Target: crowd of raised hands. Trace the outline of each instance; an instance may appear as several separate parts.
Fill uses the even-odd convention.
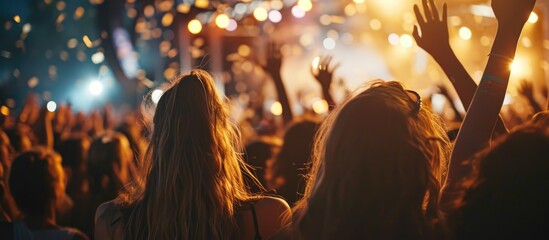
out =
[[[294,116],[281,73],[283,58],[276,43],[268,43],[266,61],[260,66],[273,81],[282,110],[282,123],[278,131],[259,126],[253,139],[245,138],[231,118],[230,106],[216,88],[214,79],[205,71],[198,70],[176,77],[153,108],[117,116],[111,105],[87,115],[73,112],[70,105],[61,105],[54,113],[41,108],[36,96],[30,95],[18,116],[2,114],[0,137],[0,239],[363,239],[549,239],[549,104],[540,104],[534,96],[535,89],[531,82],[522,81],[518,91],[530,106],[531,114],[525,117],[504,118],[500,114],[510,78],[510,68],[522,30],[535,4],[535,0],[492,0],[491,5],[498,23],[498,28],[482,78],[477,85],[455,54],[449,42],[447,5],[424,0],[413,8],[417,22],[412,34],[418,46],[425,50],[440,65],[465,108],[465,115],[452,103],[449,89],[440,85],[440,93],[450,100],[457,128],[432,110],[427,99],[398,81],[374,80],[338,101],[332,96],[335,72],[344,61],[334,62],[332,56],[320,56],[318,65],[311,69],[329,109],[327,116]],[[547,100],[547,87],[540,92]]]

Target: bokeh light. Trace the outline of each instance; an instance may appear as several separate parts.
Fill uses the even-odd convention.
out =
[[[100,81],[96,80],[95,80],[91,82],[88,87],[89,92],[93,95],[96,96],[100,95],[103,91],[103,85]]]
[[[188,29],[190,33],[195,34],[197,34],[201,32],[202,30],[202,25],[199,20],[195,19],[189,21],[188,25]]]

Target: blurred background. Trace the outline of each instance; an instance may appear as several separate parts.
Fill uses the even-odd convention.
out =
[[[339,99],[365,81],[378,78],[386,80],[399,80],[424,96],[430,96],[435,110],[443,111],[446,99],[437,95],[438,87],[450,83],[431,57],[417,46],[411,35],[415,22],[412,6],[420,1],[392,0],[277,0],[264,1],[152,0],[18,0],[0,2],[0,97],[2,114],[19,111],[28,92],[36,93],[43,102],[53,109],[59,104],[70,104],[74,110],[88,112],[109,103],[121,109],[134,109],[145,97],[157,101],[162,94],[161,86],[179,73],[199,67],[210,71],[219,83],[219,87],[241,110],[260,97],[266,113],[281,115],[274,86],[258,64],[264,61],[266,43],[273,42],[278,43],[284,57],[282,74],[295,115],[311,110],[322,115],[329,109],[322,104],[320,87],[310,73],[310,67],[318,64],[319,55],[333,55],[333,61],[341,65],[335,72],[334,98]],[[497,27],[489,1],[469,0],[448,0],[448,22],[452,47],[476,82],[480,80]],[[515,112],[525,111],[517,92],[518,84],[525,79],[537,89],[547,89],[547,76],[549,40],[547,13],[549,9],[547,1],[540,0],[533,12],[521,38],[516,59],[512,66],[512,76],[504,108],[513,102]],[[542,91],[533,93],[540,103],[544,101]],[[459,102],[455,93],[450,91],[455,100]],[[244,112],[235,110],[233,114],[238,115]],[[435,0],[440,8],[442,1]]]

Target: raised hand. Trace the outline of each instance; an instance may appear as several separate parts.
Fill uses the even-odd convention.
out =
[[[339,64],[332,65],[331,63],[332,59],[332,56],[328,55],[329,56],[321,56],[319,62],[317,69],[313,67],[311,67],[311,73],[319,83],[324,91],[325,90],[329,90],[331,85],[333,81],[333,74],[335,70],[339,67]]]
[[[527,98],[533,98],[534,93],[533,88],[533,84],[530,82],[526,80],[522,80],[518,88],[518,92],[523,96]]]
[[[503,31],[514,31],[519,34],[530,15],[534,7],[536,0],[492,0],[491,5],[497,20],[498,20],[499,29],[506,29]]]
[[[281,74],[282,60],[282,55],[280,51],[280,46],[273,42],[269,42],[266,47],[267,47],[267,54],[266,61],[265,65],[261,66],[265,72],[269,74],[273,80],[277,93],[280,104],[281,103],[283,110],[282,115],[284,124],[288,124],[293,120],[293,115],[289,101],[282,78]]]
[[[534,95],[534,91],[532,82],[526,80],[522,80],[518,88],[518,93],[520,94],[527,99],[534,111],[534,113],[540,112],[543,110],[542,109],[539,105],[535,99]]]
[[[446,55],[452,50],[449,43],[449,35],[447,25],[447,7],[446,3],[443,4],[442,17],[441,19],[437,8],[433,0],[422,0],[424,14],[422,14],[418,5],[414,5],[414,11],[419,27],[414,25],[413,35],[416,42],[419,46],[433,56]]]
[[[282,55],[280,51],[280,46],[273,42],[269,42],[267,45],[267,54],[266,61],[265,65],[262,65],[263,70],[268,73],[271,77],[275,78],[279,77],[281,73],[282,61]]]

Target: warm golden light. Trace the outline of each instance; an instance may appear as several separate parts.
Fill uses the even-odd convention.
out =
[[[188,28],[189,32],[193,34],[197,34],[201,32],[202,28],[202,25],[199,20],[196,19],[192,19],[188,24]]]
[[[303,18],[305,16],[306,12],[298,6],[293,6],[295,7],[292,7],[291,11],[293,16],[297,18]]]
[[[461,27],[459,31],[459,36],[464,40],[470,40],[472,36],[472,33],[470,29],[466,27]]]
[[[251,51],[250,47],[248,45],[244,44],[243,44],[238,47],[238,54],[242,56],[242,57],[246,57],[250,55]]]
[[[6,106],[2,105],[0,108],[0,113],[5,116],[9,116],[10,112],[10,109]]]
[[[163,16],[161,21],[163,26],[166,27],[170,26],[173,22],[174,18],[173,14],[168,12],[169,13],[164,14],[164,16]]]
[[[13,18],[16,23],[20,23],[21,19],[19,15],[15,15]]]
[[[528,22],[532,23],[536,23],[539,19],[538,15],[534,12],[532,12],[529,17]]]
[[[369,24],[371,29],[374,30],[380,30],[382,26],[382,24],[380,20],[373,18],[375,19],[370,20]]]
[[[215,21],[216,25],[220,28],[224,29],[229,25],[230,21],[229,17],[225,14],[220,14],[216,17]]]
[[[297,6],[298,6],[303,10],[306,12],[310,11],[311,10],[313,6],[311,1],[309,0],[298,0]]]
[[[404,35],[400,36],[400,42],[401,46],[405,47],[406,48],[410,48],[413,44],[413,39],[410,35],[406,34],[402,34]]]
[[[90,48],[93,47],[93,44],[89,37],[86,35],[83,36],[83,41],[86,46],[86,47]]]
[[[397,34],[393,33],[389,35],[388,40],[390,44],[394,46],[398,45],[400,41],[400,37]]]
[[[282,115],[283,111],[281,103],[277,101],[276,101],[271,105],[270,110],[272,114],[278,116]]]
[[[320,56],[319,58],[318,56],[314,58],[312,62],[312,68],[314,69],[318,69],[320,60]]]
[[[329,108],[328,104],[325,100],[319,99],[318,100],[314,102],[312,107],[314,112],[318,114],[323,114],[327,112],[328,112]]]
[[[267,20],[268,16],[268,13],[266,9],[262,7],[259,7],[255,9],[253,13],[254,17],[259,21],[263,21]]]
[[[207,8],[209,5],[209,1],[207,0],[196,0],[194,4],[196,6],[194,7],[201,8]]]

